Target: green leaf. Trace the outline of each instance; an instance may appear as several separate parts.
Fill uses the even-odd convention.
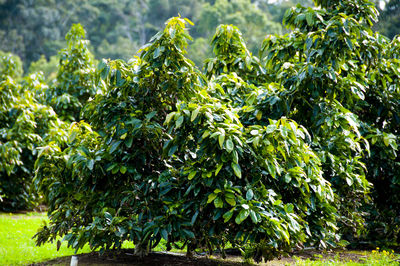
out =
[[[192,180],[195,176],[197,172],[195,171],[191,171],[189,175],[188,176],[188,180]]]
[[[350,39],[346,37],[345,39],[346,43],[350,50],[353,50],[353,45]]]
[[[236,202],[235,198],[227,197],[225,197],[225,201],[232,206],[236,206]]]
[[[222,169],[223,165],[222,163],[221,163],[217,165],[217,168],[215,172],[215,176],[217,176],[221,169]]]
[[[100,78],[104,80],[106,79],[108,75],[110,70],[110,66],[108,65],[106,65],[101,72],[100,77],[102,77]]]
[[[193,122],[196,118],[201,108],[202,107],[199,107],[193,111],[191,115],[191,122]]]
[[[286,205],[285,206],[285,211],[288,213],[293,213],[294,207],[294,205],[290,203]]]
[[[193,226],[198,216],[199,212],[200,211],[196,211],[196,212],[193,216],[191,220],[191,225]]]
[[[208,200],[207,203],[211,203],[213,200],[214,202],[214,200],[217,196],[217,194],[213,193],[212,193],[208,196]]]
[[[182,124],[184,120],[184,116],[181,116],[177,119],[175,128],[178,129]]]
[[[235,174],[238,178],[241,178],[242,176],[240,165],[236,163],[232,162],[231,165],[232,168]]]
[[[390,143],[390,138],[386,136],[383,138],[383,139],[385,146],[387,146],[388,147]]]
[[[128,137],[128,138],[125,142],[125,144],[127,148],[131,148],[133,143],[133,137]]]
[[[308,25],[313,26],[314,23],[312,13],[308,12],[310,13],[306,13],[306,20]]]
[[[249,189],[246,194],[246,198],[248,201],[253,199],[254,194],[252,189]]]
[[[235,222],[238,224],[240,224],[249,216],[250,212],[249,210],[244,209],[243,208],[237,216],[236,215]]]
[[[257,130],[251,130],[250,134],[254,136],[259,134],[259,131]]]
[[[186,229],[181,230],[190,238],[192,239],[196,237],[195,236],[193,232]]]
[[[172,112],[167,115],[165,120],[165,124],[169,124],[169,123],[174,115],[175,115],[175,112]]]
[[[268,171],[273,178],[277,177],[276,176],[276,169],[273,163],[266,160],[266,163]]]
[[[233,149],[234,148],[232,140],[229,138],[226,142],[226,150],[230,153]]]
[[[116,163],[114,163],[108,167],[106,171],[110,171],[117,167],[119,165]]]
[[[164,240],[168,241],[168,233],[166,229],[164,228],[162,229],[161,230],[161,235]]]
[[[268,125],[265,132],[269,134],[273,132],[276,128],[276,125]]]
[[[214,200],[214,204],[216,208],[222,208],[223,206],[223,200],[219,197],[218,197]]]
[[[290,174],[285,174],[284,179],[285,182],[288,183],[293,179],[291,177]]]
[[[231,218],[233,216],[234,210],[233,208],[232,210],[231,210],[227,212],[223,215],[224,221],[224,223],[228,222]]]
[[[93,170],[94,164],[94,160],[92,159],[88,161],[87,166],[89,170]]]
[[[173,146],[169,149],[168,156],[170,157],[175,153],[178,148],[178,147],[179,146],[175,145]]]
[[[157,113],[157,111],[153,111],[153,112],[147,114],[146,117],[147,120],[151,120]]]
[[[223,133],[221,133],[218,138],[219,143],[221,150],[223,147],[223,146],[225,138],[225,134]]]
[[[203,139],[204,139],[210,135],[210,131],[208,130],[207,130],[203,133],[202,138]]]
[[[121,142],[122,141],[114,141],[110,148],[110,151],[108,152],[112,153],[118,148]]]
[[[250,215],[251,219],[253,222],[253,223],[257,224],[258,222],[258,220],[256,214],[253,210],[250,210]]]
[[[127,136],[127,133],[123,133],[125,134],[121,135],[120,139],[125,140]]]
[[[160,55],[160,47],[158,47],[154,50],[153,59],[154,59],[158,58]]]
[[[262,112],[258,110],[256,110],[256,116],[257,120],[261,120],[262,118]]]
[[[75,130],[70,134],[69,138],[69,142],[72,143],[75,139],[77,135],[78,132]]]
[[[123,166],[120,168],[120,172],[123,174],[125,174],[127,170],[127,167]]]
[[[239,160],[238,154],[236,150],[234,150],[232,154],[233,154],[233,162],[238,163],[238,159]]]

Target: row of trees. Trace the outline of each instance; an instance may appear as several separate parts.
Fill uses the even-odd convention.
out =
[[[379,15],[373,3],[367,0],[316,0],[317,9],[298,5],[287,12],[283,22],[292,31],[285,35],[266,36],[257,57],[249,50],[239,29],[231,25],[219,25],[211,41],[213,56],[205,61],[203,72],[185,55],[191,37],[187,30],[192,21],[178,17],[167,20],[165,29],[158,33],[131,60],[102,60],[95,71],[82,26],[75,24],[67,35],[68,47],[60,52],[60,67],[53,85],[47,87],[38,74],[20,80],[21,65],[15,57],[4,56],[1,67],[0,96],[2,100],[0,142],[2,207],[19,207],[38,195],[48,204],[50,224],[43,227],[36,237],[38,245],[62,235],[71,247],[79,250],[88,242],[92,248],[120,248],[123,241],[133,241],[139,254],[144,254],[164,239],[169,247],[186,248],[189,256],[195,249],[222,250],[229,244],[242,250],[244,256],[270,259],[295,247],[306,245],[324,248],[364,239],[376,244],[397,245],[399,241],[399,196],[400,184],[398,146],[400,142],[399,37],[390,40],[371,29]],[[17,194],[10,188],[22,188]]]
[[[0,97],[1,101],[0,110],[0,187],[1,211],[10,211],[30,208],[43,201],[32,187],[32,182],[34,174],[34,164],[40,148],[50,142],[54,142],[61,145],[67,141],[67,130],[71,121],[80,120],[80,110],[90,97],[94,97],[97,91],[95,84],[95,68],[93,56],[88,49],[88,42],[85,38],[85,33],[81,25],[73,25],[66,37],[68,46],[59,53],[60,60],[58,72],[54,83],[50,87],[45,83],[41,71],[23,78],[21,76],[23,72],[21,60],[17,57],[10,54],[2,54],[0,66]]]

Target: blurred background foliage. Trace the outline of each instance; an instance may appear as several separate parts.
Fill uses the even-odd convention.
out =
[[[266,34],[280,33],[283,31],[281,23],[284,12],[289,7],[295,5],[298,0],[281,1],[261,0],[254,1],[246,0],[142,0],[96,0],[84,1],[72,0],[68,1],[54,0],[0,0],[0,50],[18,55],[24,63],[24,71],[36,71],[38,65],[46,65],[45,69],[41,68],[47,81],[55,77],[56,52],[67,45],[63,38],[73,23],[81,23],[87,32],[87,37],[90,41],[92,50],[96,58],[128,59],[158,31],[164,26],[164,22],[169,18],[179,14],[192,20],[196,26],[190,32],[194,39],[189,48],[192,60],[199,64],[212,53],[208,44],[215,28],[220,24],[233,24],[239,27],[248,43],[250,50],[254,51],[260,48],[259,45]],[[312,4],[310,0],[300,2],[308,2]]]
[[[54,79],[56,74],[56,53],[67,45],[63,38],[73,23],[81,23],[87,32],[87,37],[90,41],[91,49],[97,59],[106,58],[115,59],[119,58],[127,60],[158,31],[163,27],[164,21],[173,16],[180,15],[193,21],[196,26],[192,28],[190,33],[194,40],[189,46],[188,55],[198,65],[202,65],[204,59],[212,55],[208,44],[215,28],[221,24],[232,24],[237,26],[242,32],[251,52],[258,50],[262,40],[267,34],[282,33],[286,31],[281,25],[283,15],[288,8],[300,3],[304,6],[312,6],[312,0],[161,0],[96,0],[84,1],[72,0],[68,1],[54,0],[0,0],[0,50],[18,55],[24,63],[24,71],[31,72],[37,70],[37,66],[41,65],[47,82]],[[376,0],[381,12],[380,22],[374,28],[390,38],[399,33],[400,29],[400,0]]]

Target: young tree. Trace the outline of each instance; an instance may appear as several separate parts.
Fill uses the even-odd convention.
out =
[[[323,179],[319,160],[306,143],[307,131],[288,118],[269,122],[267,127],[257,125],[243,126],[236,105],[224,104],[213,92],[214,86],[224,86],[216,81],[208,81],[184,55],[189,36],[185,31],[187,20],[173,18],[168,21],[164,30],[153,37],[152,41],[141,52],[141,56],[126,63],[120,60],[101,63],[98,77],[107,85],[106,94],[97,96],[84,110],[89,124],[81,123],[75,124],[70,133],[70,144],[65,150],[50,144],[39,157],[37,175],[38,184],[46,184],[43,192],[49,197],[51,224],[43,228],[36,236],[38,244],[54,239],[58,235],[64,235],[69,244],[78,250],[87,242],[94,248],[120,247],[124,240],[131,240],[142,255],[165,238],[168,246],[187,247],[188,254],[198,248],[205,248],[211,252],[216,248],[223,249],[227,243],[249,250],[257,258],[271,258],[303,241],[320,244],[329,239],[335,240],[333,196],[329,183]]]

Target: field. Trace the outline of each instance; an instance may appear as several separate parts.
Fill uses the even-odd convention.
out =
[[[32,237],[43,223],[47,221],[47,216],[43,213],[28,213],[26,214],[0,214],[0,265],[25,265],[29,264],[64,265],[69,264],[72,255],[74,255],[74,250],[63,244],[57,253],[56,244],[46,244],[40,247],[36,247]],[[133,255],[133,244],[125,243],[121,252],[113,251],[106,252],[104,256],[100,257],[96,252],[90,252],[89,247],[86,247],[78,253],[79,263],[84,265],[101,264],[160,265],[242,265],[246,264],[238,257],[229,255],[227,260],[223,260],[217,256],[207,258],[204,256],[198,255],[190,259],[174,250],[170,253],[165,253],[165,246],[162,242],[154,252],[144,259],[140,259]],[[327,252],[305,251],[301,253],[292,254],[288,257],[283,257],[267,263],[263,263],[260,265],[399,265],[400,259],[400,255],[392,253],[391,251],[381,251],[378,249],[371,251],[337,251]]]

